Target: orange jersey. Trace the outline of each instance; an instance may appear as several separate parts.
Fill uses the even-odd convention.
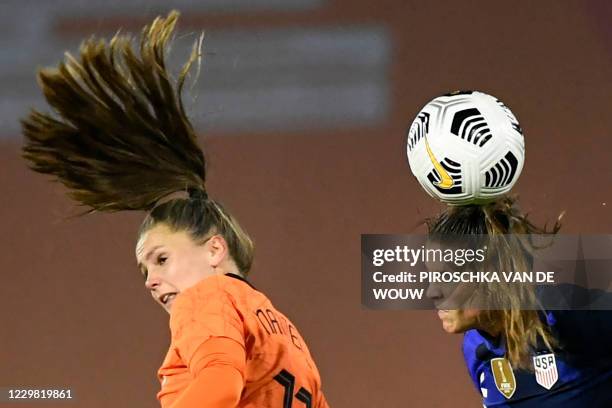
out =
[[[246,362],[240,370],[243,376],[244,384],[238,407],[251,408],[271,407],[276,408],[324,408],[328,407],[322,392],[319,372],[303,339],[291,321],[276,309],[265,295],[255,289],[246,281],[235,275],[217,275],[206,278],[194,286],[180,293],[175,299],[171,309],[170,326],[172,339],[169,350],[158,373],[161,389],[157,396],[163,408],[170,408],[173,403],[195,378],[190,369],[198,362],[192,361],[197,349],[206,341],[212,338],[228,338],[242,345],[246,353]]]

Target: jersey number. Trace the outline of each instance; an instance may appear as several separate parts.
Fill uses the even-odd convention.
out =
[[[305,404],[306,408],[311,408],[311,402],[312,398],[311,393],[302,387],[298,391],[294,396],[293,393],[295,382],[295,378],[292,374],[287,371],[283,369],[283,370],[273,378],[284,387],[285,391],[283,401],[283,408],[292,408],[293,397],[297,399]]]

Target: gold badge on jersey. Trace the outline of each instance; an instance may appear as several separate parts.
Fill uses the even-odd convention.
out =
[[[491,367],[495,383],[497,388],[506,399],[510,399],[516,390],[516,380],[511,366],[508,360],[504,358],[495,358],[491,360]]]

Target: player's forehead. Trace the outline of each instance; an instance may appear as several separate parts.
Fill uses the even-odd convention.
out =
[[[167,226],[166,224],[160,223],[155,225],[148,230],[141,234],[137,242],[135,250],[136,257],[140,261],[147,253],[152,248],[160,246],[176,244],[178,234]]]

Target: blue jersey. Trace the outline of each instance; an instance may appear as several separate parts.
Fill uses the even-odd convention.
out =
[[[464,334],[463,353],[472,381],[483,398],[484,407],[523,407],[606,408],[612,407],[612,311],[577,311],[550,311],[542,314],[542,318],[548,325],[559,344],[559,349],[553,352],[543,349],[534,351],[534,371],[508,369],[504,374],[497,365],[505,355],[505,348],[503,343],[478,330],[469,330]],[[513,378],[514,384],[506,389],[500,386],[500,379],[502,375]]]

